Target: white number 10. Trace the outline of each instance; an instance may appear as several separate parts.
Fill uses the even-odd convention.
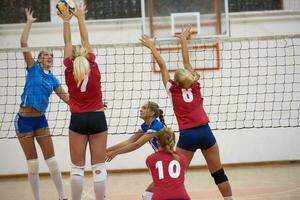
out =
[[[168,168],[168,172],[171,178],[178,178],[180,174],[181,168],[179,162],[176,160],[172,160],[169,164]],[[156,165],[155,165],[158,170],[159,176],[159,180],[164,179],[163,164],[163,162],[161,161],[156,162]]]

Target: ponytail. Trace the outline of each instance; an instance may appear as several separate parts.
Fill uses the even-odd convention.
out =
[[[166,128],[161,129],[157,134],[157,139],[159,143],[159,146],[167,152],[173,155],[173,157],[175,160],[179,160],[180,159],[176,152],[174,150],[175,142],[175,135],[172,129],[166,127]]]
[[[163,114],[163,112],[160,108],[159,110],[159,114],[158,117],[160,121],[160,122],[166,126],[165,121]]]
[[[90,69],[89,68],[89,63],[86,57],[87,55],[87,51],[83,46],[79,45],[75,46],[74,46],[72,50],[73,65],[73,72],[74,78],[77,83],[77,87],[79,87],[81,83],[88,74]]]
[[[163,114],[163,111],[159,108],[158,104],[152,101],[148,101],[148,108],[152,111],[154,112],[154,117],[158,118],[156,117],[158,117],[161,122],[162,123],[166,126]]]

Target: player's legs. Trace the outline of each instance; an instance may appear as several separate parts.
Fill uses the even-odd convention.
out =
[[[48,127],[44,127],[46,128],[41,128],[35,131],[34,134],[37,141],[41,149],[45,160],[46,160],[54,156],[55,155],[54,150],[52,139],[50,133],[50,131]]]
[[[36,148],[34,142],[34,135],[31,131],[31,133],[17,133],[17,136],[20,144],[25,155],[27,161],[28,160],[37,159],[37,153]]]
[[[71,160],[72,164],[71,173],[71,186],[72,200],[80,200],[82,195],[83,187],[84,165],[85,167],[85,156],[88,139],[88,135],[83,135],[69,129],[69,144]]]
[[[89,142],[91,158],[91,161],[93,173],[94,186],[95,198],[97,200],[103,200],[105,197],[106,183],[107,175],[105,163],[105,158],[107,142],[107,131],[106,131],[98,133],[94,134],[93,134],[89,136]]]
[[[34,118],[30,117],[24,117],[22,116],[18,113],[15,118],[15,127],[19,141],[24,153],[27,160],[28,170],[28,180],[30,184],[33,194],[35,200],[39,200],[40,199],[39,190],[39,163],[36,149],[34,141],[34,129],[33,124]]]
[[[211,173],[223,197],[227,197],[231,198],[232,194],[231,188],[227,178],[222,167],[220,159],[218,146],[215,138],[208,124],[180,131],[180,135],[176,150],[186,156],[188,163],[190,163],[195,151],[200,148],[208,165],[209,170]]]
[[[105,159],[107,142],[107,131],[106,131],[96,134],[89,135],[89,141],[91,157],[91,164],[94,165],[98,163],[104,163]]]
[[[183,154],[186,157],[188,165],[190,165],[190,163],[194,155],[194,154],[199,147],[199,140],[201,140],[201,137],[199,137],[198,130],[197,128],[193,128],[191,129],[181,130],[180,132],[179,139],[176,146],[176,151]]]
[[[14,124],[17,136],[20,144],[27,160],[30,160],[37,159],[37,153],[34,141],[34,134],[33,119],[35,118],[29,117],[25,117],[21,116],[19,113],[15,116],[15,120]]]
[[[218,144],[216,143],[211,147],[207,149],[203,150],[202,151],[203,155],[207,163],[208,168],[210,172],[214,178],[217,185],[223,197],[226,197],[231,198],[232,194],[231,187],[222,167],[221,161],[220,158]]]
[[[152,192],[153,192],[154,186],[153,182],[151,182],[148,186],[145,191]]]
[[[96,112],[86,113],[87,121],[87,130],[89,134],[89,143],[91,158],[92,169],[93,173],[94,187],[95,196],[96,200],[103,200],[105,197],[106,184],[107,174],[105,163],[106,150],[107,144],[107,125],[105,116],[104,112]]]
[[[151,182],[144,192],[143,191],[142,198],[144,200],[151,200],[153,195],[154,187],[153,182]]]
[[[33,133],[17,133],[18,139],[27,160],[28,170],[28,180],[30,184],[33,194],[35,200],[39,200],[40,199],[39,190],[39,163],[37,157],[37,153],[36,148],[34,142],[34,138]]]
[[[50,131],[48,127],[44,127],[46,128],[41,128],[35,131],[35,133],[36,139],[41,148],[45,161],[49,169],[51,177],[54,183],[58,193],[59,199],[66,199],[65,191],[64,191],[62,178],[57,161],[56,161],[54,149],[52,139],[50,133]]]
[[[186,150],[181,148],[177,146],[176,148],[176,152],[178,152],[182,154],[186,157],[188,165],[189,166],[191,161],[193,157],[195,152],[193,151]]]

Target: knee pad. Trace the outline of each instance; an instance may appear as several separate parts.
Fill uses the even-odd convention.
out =
[[[27,160],[28,168],[28,173],[35,174],[37,174],[39,171],[39,163],[38,159],[33,159],[31,160]]]
[[[71,167],[71,173],[70,171],[71,176],[74,175],[80,176],[84,176],[84,167],[86,166],[79,166],[72,164]]]
[[[228,181],[228,179],[224,172],[224,170],[222,167],[221,169],[213,173],[211,173],[211,175],[214,179],[216,185],[220,184],[221,183]]]
[[[142,195],[142,199],[145,200],[151,200],[153,195],[153,193],[152,192],[144,191]]]
[[[107,173],[105,163],[97,163],[99,164],[92,165],[93,176],[94,182],[98,182],[105,181],[107,177]]]
[[[54,156],[46,160],[45,161],[48,167],[50,172],[58,172],[59,170],[58,164],[56,159]]]

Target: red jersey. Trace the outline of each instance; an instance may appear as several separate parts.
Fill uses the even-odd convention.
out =
[[[172,154],[164,151],[159,151],[152,154],[147,157],[146,162],[148,167],[151,172],[152,177],[154,186],[154,190],[152,200],[177,199],[185,199],[189,200],[190,198],[185,188],[184,183],[185,175],[185,171],[188,166],[186,157],[182,154],[178,153],[176,154],[180,157],[179,161],[175,160]]]
[[[200,125],[204,125],[208,123],[209,119],[203,107],[203,99],[200,90],[200,86],[199,82],[195,82],[189,89],[184,89],[178,86],[173,80],[169,80],[166,86],[167,91],[171,94],[173,106],[173,109],[177,119],[179,127],[179,130],[182,130],[200,126]]]
[[[90,71],[89,75],[84,79],[79,87],[77,87],[77,83],[74,78],[73,73],[73,61],[69,58],[64,59],[64,65],[66,66],[65,73],[65,77],[66,83],[68,87],[69,96],[70,100],[69,99],[70,110],[72,113],[85,112],[92,112],[103,108],[102,94],[101,87],[101,77],[99,69],[97,64],[95,61],[95,55],[90,52],[87,56],[87,60],[89,61],[90,67]]]

